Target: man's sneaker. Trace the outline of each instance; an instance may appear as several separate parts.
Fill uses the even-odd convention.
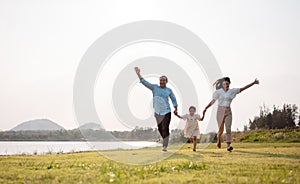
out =
[[[162,151],[167,152],[167,147],[164,146],[162,149]]]

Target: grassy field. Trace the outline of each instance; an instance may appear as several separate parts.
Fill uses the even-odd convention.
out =
[[[187,144],[181,149],[167,159],[159,162],[147,165],[128,165],[112,161],[97,152],[72,153],[68,154],[36,155],[29,156],[25,155],[19,156],[0,156],[0,183],[300,183],[300,143],[236,143],[234,152],[230,153],[223,149],[216,149],[214,144],[196,153],[191,151],[191,144]],[[135,155],[157,152],[159,148],[148,148],[129,152]],[[119,150],[107,152],[107,154],[117,153]]]
[[[298,126],[297,128],[291,129],[284,129],[264,130],[254,130],[243,132],[233,132],[233,138],[234,138],[236,142],[262,142],[269,142],[267,143],[274,142],[272,143],[278,142],[293,143],[300,142],[300,129]]]

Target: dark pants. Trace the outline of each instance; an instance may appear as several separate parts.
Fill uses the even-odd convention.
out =
[[[163,139],[163,146],[166,147],[168,146],[170,132],[169,134],[169,127],[171,119],[171,113],[168,113],[164,115],[159,115],[155,113],[155,117],[157,122],[159,132]]]

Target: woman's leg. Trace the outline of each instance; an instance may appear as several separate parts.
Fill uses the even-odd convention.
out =
[[[217,147],[220,148],[221,148],[221,138],[224,131],[224,121],[225,109],[222,107],[218,107],[217,116],[217,120],[219,129],[218,132],[217,136],[218,140]]]
[[[232,122],[232,114],[231,109],[227,109],[225,115],[226,113],[224,121],[225,123],[226,133],[226,137],[227,149],[228,151],[232,151],[234,149],[229,145],[231,145],[232,139],[232,134],[231,130]]]
[[[217,136],[218,140],[217,145],[218,148],[221,148],[222,136],[222,135],[224,131],[224,122],[222,122],[219,128],[218,135]]]

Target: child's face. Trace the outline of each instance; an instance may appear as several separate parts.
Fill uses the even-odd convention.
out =
[[[191,108],[189,111],[191,116],[192,114],[192,117],[195,113],[195,109]]]

